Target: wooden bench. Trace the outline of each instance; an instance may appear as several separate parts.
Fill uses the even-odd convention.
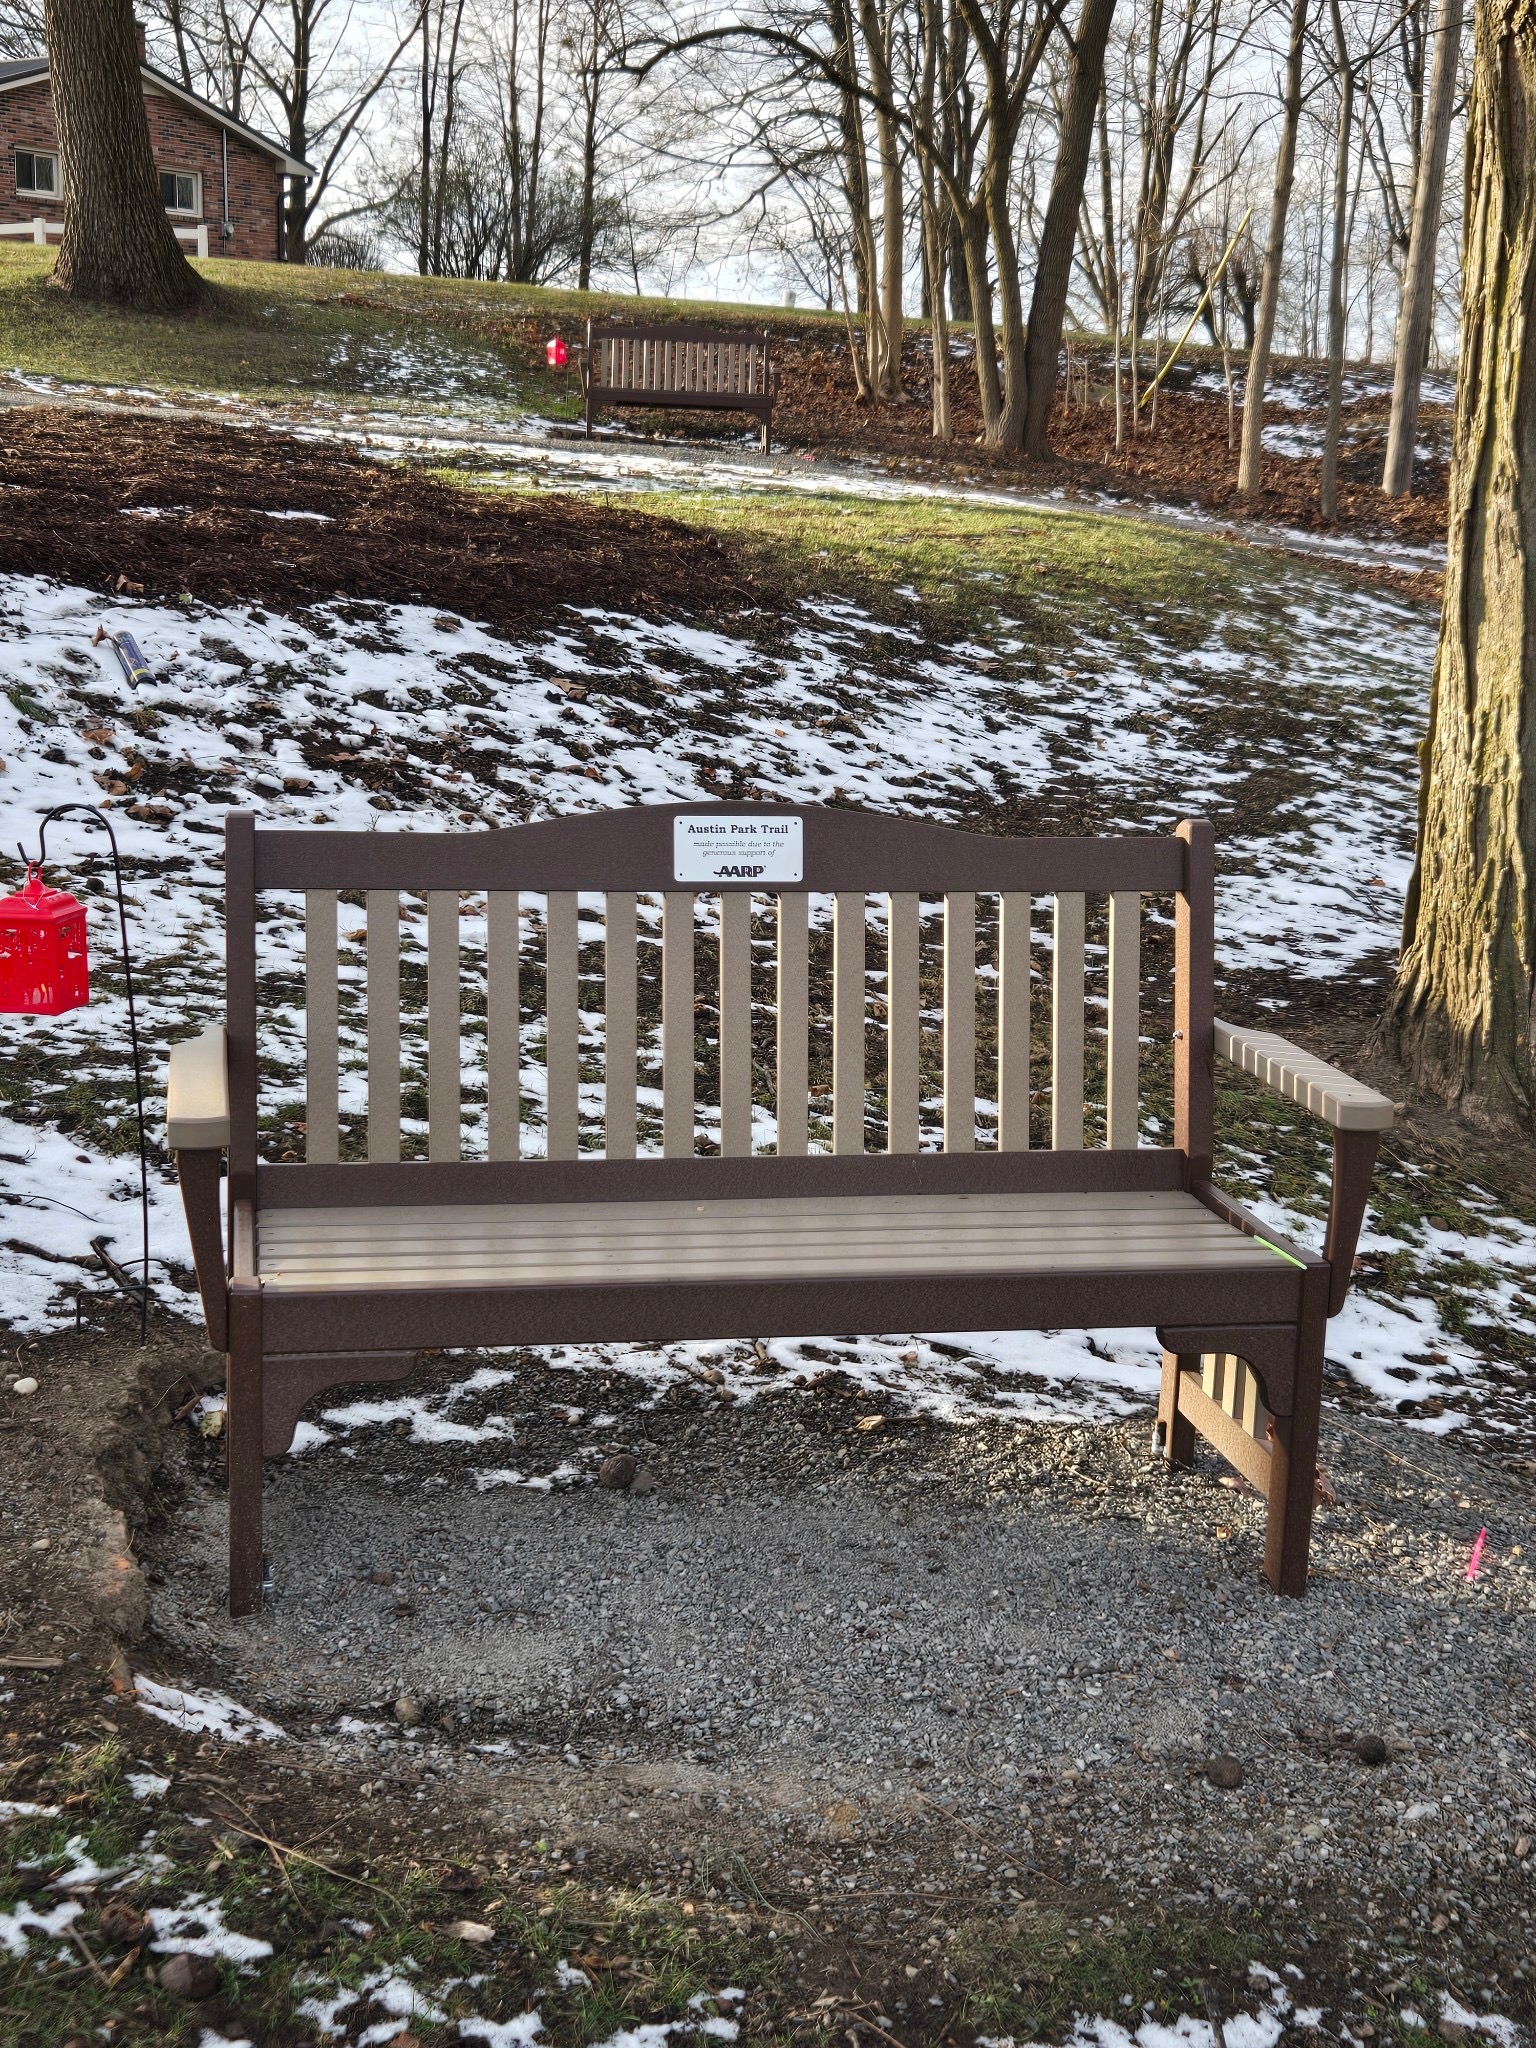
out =
[[[762,452],[769,452],[776,381],[770,333],[748,334],[685,324],[626,325],[589,321],[581,366],[585,405],[585,432],[590,437],[596,410],[625,406],[658,409],[690,408],[746,412],[760,420]]]
[[[330,1386],[403,1377],[424,1348],[724,1339],[856,1331],[1156,1327],[1165,1353],[1160,1430],[1167,1457],[1187,1464],[1200,1432],[1268,1497],[1265,1573],[1282,1593],[1305,1588],[1327,1317],[1342,1306],[1388,1101],[1274,1036],[1213,1018],[1214,855],[1210,826],[1187,821],[1170,837],[1064,840],[983,837],[890,815],[721,804],[598,812],[474,835],[266,829],[232,813],[226,835],[228,1022],[172,1049],[168,1112],[210,1342],[227,1353],[231,1604],[237,1615],[260,1609],[262,1456],[286,1449],[304,1404]],[[1323,1254],[1285,1242],[1212,1185],[1213,1061],[1218,1054],[1334,1127],[1335,1176]],[[304,1099],[270,1073],[295,1051],[294,976],[302,926]],[[1142,1073],[1160,1036],[1173,1102],[1155,1128],[1142,1112]],[[1143,958],[1166,993],[1158,1010],[1143,1003]],[[228,1151],[228,1232],[221,1227],[219,1177]]]

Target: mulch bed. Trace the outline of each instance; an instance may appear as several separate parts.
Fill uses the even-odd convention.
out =
[[[281,607],[342,597],[435,605],[497,623],[571,604],[692,613],[763,602],[764,588],[724,543],[678,522],[568,496],[469,492],[337,448],[250,429],[49,406],[0,411],[0,571],[51,574],[92,588],[221,602],[232,599]],[[323,515],[315,519],[270,516],[297,512]]]

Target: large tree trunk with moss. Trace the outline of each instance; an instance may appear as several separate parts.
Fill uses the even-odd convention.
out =
[[[1405,912],[1404,948],[1390,1021],[1400,1050],[1424,1083],[1480,1122],[1536,1128],[1536,1060],[1533,1056],[1533,1005],[1536,1001],[1536,0],[1487,0],[1477,10],[1474,80],[1468,118],[1462,335],[1444,608],[1424,747],[1417,858]]]
[[[183,256],[163,207],[149,139],[131,0],[47,0],[46,19],[52,93],[64,173],[63,237],[53,276],[53,285],[74,297],[149,311],[172,311],[199,305],[209,296],[209,289]]]

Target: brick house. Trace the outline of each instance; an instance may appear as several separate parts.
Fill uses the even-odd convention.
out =
[[[186,253],[268,261],[282,260],[281,217],[285,178],[312,177],[311,167],[143,60],[143,30],[139,30],[141,70],[151,146],[167,211]],[[0,237],[56,242],[62,232],[63,170],[54,120],[47,57],[0,63]]]

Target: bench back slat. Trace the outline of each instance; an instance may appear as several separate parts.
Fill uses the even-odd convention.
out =
[[[487,955],[486,1062],[487,1078],[487,1154],[494,1161],[517,1161],[521,1156],[521,909],[517,892],[494,889],[486,897]],[[398,1155],[398,1120],[393,1137]]]
[[[366,993],[367,1006],[366,1065],[368,1096],[367,1132],[368,1158],[374,1162],[394,1161],[400,1158],[401,1064],[400,999],[400,902],[396,891],[369,890],[365,898]]]
[[[339,1101],[338,1020],[339,1016],[338,901],[336,891],[312,889],[305,894],[305,1048],[308,1085],[306,1096],[306,1158],[316,1163],[330,1163],[339,1160]]]
[[[1004,1151],[1027,1150],[1030,1144],[1030,1076],[1032,896],[1026,892],[1003,892],[1000,905],[998,994],[999,1004],[999,1148]]]
[[[943,1145],[946,1152],[967,1152],[975,1149],[976,1100],[976,893],[955,890],[944,897],[943,1058]]]
[[[866,896],[861,892],[837,891],[833,899],[832,1101],[834,1154],[862,1153],[865,1148],[865,1007],[867,952]]]
[[[802,891],[781,892],[777,900],[776,973],[776,1082],[777,1152],[783,1157],[805,1157],[808,1151],[809,1025],[809,897]]]
[[[462,1157],[461,1122],[462,1041],[461,1037],[459,899],[456,891],[427,892],[427,1095],[429,1159],[448,1162]]]
[[[546,1022],[547,1045],[545,1066],[548,1094],[546,1117],[548,1158],[575,1159],[579,1153],[580,1110],[579,1093],[580,1022],[578,963],[579,907],[575,892],[553,892],[547,897],[545,926]]]
[[[1082,892],[1068,891],[1056,894],[1053,932],[1052,1006],[1052,1149],[1081,1150],[1084,1142],[1085,962],[1086,897]]]
[[[604,927],[604,1125],[605,1155],[611,1159],[634,1159],[637,1149],[638,1023],[637,901],[634,892],[610,892],[606,897]]]
[[[752,1148],[752,1071],[751,898],[739,894],[721,896],[718,905],[719,933],[719,981],[720,1151],[726,1157],[750,1156]]]
[[[1135,1145],[1139,1121],[1140,954],[1141,903],[1138,895],[1128,892],[1112,892],[1109,897],[1108,930],[1108,1025],[1106,1111],[1108,1143],[1113,1149]]]
[[[662,982],[662,1053],[663,1153],[668,1158],[691,1157],[695,1151],[695,1102],[694,893],[668,890],[663,897]]]
[[[886,1026],[887,1030],[887,1151],[894,1154],[916,1154],[920,1145],[920,1060],[921,1038],[920,979],[920,897],[915,891],[887,894]]]

